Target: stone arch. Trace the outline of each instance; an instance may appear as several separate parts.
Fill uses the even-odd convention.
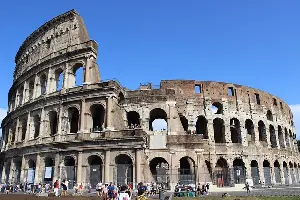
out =
[[[259,141],[267,142],[266,129],[266,127],[263,121],[261,119],[258,123],[259,135]]]
[[[103,161],[101,157],[97,155],[90,155],[88,158],[89,169],[87,169],[88,171],[87,177],[89,177],[89,181],[92,187],[95,188],[95,186],[98,184],[96,183],[102,182],[103,176],[102,172],[103,170]]]
[[[72,187],[76,180],[76,161],[74,157],[70,155],[69,156],[65,156],[63,160],[63,166],[61,172],[62,170],[62,180],[68,180],[69,182],[69,187]]]
[[[264,160],[263,163],[264,173],[265,181],[265,185],[271,185],[272,181],[271,180],[271,169],[270,164],[268,160]]]
[[[44,167],[45,165],[44,174],[44,182],[51,182],[53,179],[54,170],[53,172],[54,166],[54,162],[53,158],[48,156],[49,157],[45,157],[44,160]]]
[[[50,111],[49,114],[49,119],[50,131],[50,135],[52,136],[56,134],[57,134],[58,128],[58,116],[56,111]]]
[[[156,120],[163,120],[165,121],[165,124],[164,124],[162,129],[164,129],[166,129],[167,131],[168,127],[167,118],[167,114],[163,109],[159,108],[156,108],[150,111],[149,122],[149,129],[150,131],[154,131],[156,129],[153,129],[153,122]],[[157,130],[161,129],[160,127],[157,127]],[[166,123],[166,125],[166,128],[165,126]]]
[[[72,73],[73,74],[69,75],[69,79],[72,86],[73,87],[80,86],[86,81],[85,78],[85,70],[84,63],[80,62],[78,62],[72,66]]]
[[[123,93],[121,91],[118,96],[118,102],[119,104],[123,104],[125,102],[125,98]]]
[[[220,187],[227,186],[231,185],[230,184],[230,175],[227,162],[223,157],[222,157],[217,160],[215,169],[214,178],[215,183]]]
[[[188,125],[189,127],[188,121],[186,117],[180,113],[179,114],[180,120],[184,131],[187,132],[188,132],[189,128]]]
[[[231,119],[230,120],[230,125],[231,139],[232,143],[241,143],[242,141],[241,135],[240,124],[239,120],[237,118],[233,118]]]
[[[200,134],[204,136],[202,137],[206,139],[208,138],[208,134],[207,123],[208,123],[207,119],[203,116],[202,115],[197,117],[196,126],[196,134]]]
[[[21,127],[21,140],[24,141],[26,136],[27,128],[27,123],[28,119],[26,116],[24,119],[23,117],[20,121]]]
[[[166,186],[167,185],[169,184],[169,177],[168,173],[169,169],[169,163],[162,157],[154,157],[149,163],[150,170],[154,180],[157,183],[161,183]]]
[[[77,133],[79,129],[79,118],[80,120],[79,114],[79,110],[75,107],[69,107],[68,109],[68,113],[69,125],[70,133]]]
[[[64,79],[64,71],[60,68],[59,68],[55,70],[55,75],[54,73],[55,77],[55,89],[56,91],[60,91],[63,87]]]
[[[117,183],[115,184],[132,184],[133,182],[133,161],[130,156],[129,156],[126,154],[119,154],[119,155],[115,157],[116,173],[117,180],[113,180]]]
[[[268,110],[266,115],[267,119],[267,120],[272,121],[273,121],[273,115],[271,111],[269,110]]]
[[[127,117],[128,127],[131,128],[140,128],[140,116],[138,112],[134,111],[130,111],[128,112],[127,113]]]
[[[290,160],[289,165],[289,169],[292,182],[292,184],[295,184],[296,183],[294,173],[294,167],[292,162]]]
[[[29,159],[27,163],[28,164],[27,177],[27,182],[30,183],[34,183],[34,179],[35,175],[36,164],[34,160],[33,159]]]
[[[33,80],[29,80],[28,86],[29,92],[29,100],[33,99],[34,91],[34,81]]]
[[[252,160],[251,163],[251,176],[253,180],[253,184],[255,185],[259,185],[260,184],[259,180],[260,182],[260,176],[258,166],[258,162],[256,160]]]
[[[245,127],[247,131],[247,137],[248,141],[255,141],[255,134],[253,121],[250,119],[246,119],[245,123]]]
[[[220,118],[215,118],[213,121],[214,133],[215,143],[225,143],[225,131],[224,120]]]
[[[21,106],[23,102],[23,96],[24,86],[22,85],[18,91],[19,96],[18,101],[18,106]]]
[[[14,174],[15,182],[19,183],[21,180],[20,181],[21,175],[22,166],[22,162],[21,158],[18,158],[14,160],[15,171]]]
[[[40,133],[40,124],[41,120],[39,115],[37,113],[36,116],[35,114],[33,118],[34,130],[34,137],[35,139],[39,137]]]
[[[90,108],[91,115],[92,117],[92,130],[95,131],[103,131],[104,127],[105,113],[105,109],[103,105],[101,104],[93,104]]]
[[[179,161],[180,165],[179,172],[180,173],[179,180],[180,184],[186,185],[190,184],[195,183],[195,162],[191,157],[185,156],[186,157],[182,157]]]
[[[282,129],[280,125],[278,125],[278,136],[279,144],[280,148],[285,148],[284,139],[284,134]]]
[[[277,146],[276,135],[275,131],[274,126],[270,124],[269,126],[270,138],[271,146],[272,148],[276,148]]]
[[[234,176],[234,180],[235,184],[244,184],[246,179],[246,174],[245,165],[242,159],[240,158],[235,158],[233,162]]]
[[[47,85],[47,78],[46,74],[42,74],[41,76],[40,74],[40,86],[41,92],[40,90],[42,96],[43,95],[46,93]]]
[[[213,102],[212,105],[211,109],[213,114],[223,114],[223,107],[222,103],[218,102]]]
[[[48,156],[49,157],[45,157],[44,161],[45,165],[45,167],[50,167],[54,166],[54,162],[53,158]]]
[[[280,169],[280,165],[278,161],[279,160],[275,160],[274,164],[274,168],[275,180],[276,183],[281,183],[281,176]]]

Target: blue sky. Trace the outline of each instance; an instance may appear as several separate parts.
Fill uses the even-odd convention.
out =
[[[91,39],[97,40],[99,47],[98,62],[102,79],[118,79],[122,84],[130,89],[137,89],[140,83],[151,82],[158,86],[161,79],[185,79],[208,80],[231,82],[258,88],[278,96],[292,106],[294,112],[296,125],[300,128],[300,94],[298,88],[300,84],[299,74],[300,58],[300,1],[293,0],[281,1],[277,0],[251,1],[229,0],[211,0],[207,1],[197,0],[184,1],[170,0],[161,1],[157,0],[148,1],[144,0],[121,0],[100,1],[64,0],[40,1],[36,0],[18,1],[2,1],[0,9],[1,24],[0,41],[1,82],[0,87],[1,96],[0,107],[4,111],[7,107],[7,93],[11,85],[14,66],[14,57],[19,47],[28,35],[48,20],[73,8],[77,10],[84,19]]]

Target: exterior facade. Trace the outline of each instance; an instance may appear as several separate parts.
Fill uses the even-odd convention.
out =
[[[96,62],[98,45],[95,41],[90,40],[83,20],[74,9],[51,20],[32,33],[24,42],[16,55],[15,62],[14,81],[8,95],[9,111],[2,123],[3,139],[1,145],[2,182],[27,182],[34,183],[68,179],[70,183],[81,183],[94,185],[98,182],[114,182],[119,184],[130,183],[134,185],[140,182],[159,182],[170,188],[179,182],[184,184],[210,182],[214,185],[227,186],[244,183],[246,179],[252,179],[255,185],[261,181],[264,185],[277,184],[295,184],[300,182],[300,163],[292,112],[288,105],[278,97],[259,90],[235,84],[207,81],[183,80],[171,80],[161,81],[159,88],[153,88],[151,84],[140,85],[139,90],[128,90],[115,80],[102,81]],[[163,130],[154,130],[152,124],[155,119],[166,120],[167,128]],[[75,81],[81,68],[83,83],[79,84]]]

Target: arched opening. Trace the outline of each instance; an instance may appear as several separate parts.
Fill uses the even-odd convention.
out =
[[[18,106],[21,106],[23,101],[23,96],[24,86],[23,86],[19,89],[18,94],[19,92],[19,99]]]
[[[14,182],[19,183],[20,183],[21,179],[20,181],[21,173],[22,167],[21,169],[22,161],[18,159],[18,160],[15,161],[15,171],[13,179],[14,179]]]
[[[40,77],[40,83],[41,91],[41,95],[44,95],[46,93],[47,83],[47,78],[45,74],[42,74]]]
[[[72,80],[73,80],[73,87],[79,86],[83,85],[83,84],[85,81],[85,71],[83,65],[80,63],[78,63],[74,65],[73,70],[73,76],[69,78]]]
[[[30,81],[28,86],[29,92],[29,100],[33,99],[34,89],[34,81]]]
[[[294,163],[294,167],[296,175],[296,182],[299,183],[300,182],[299,169],[299,165],[296,164],[298,163]]]
[[[211,110],[213,114],[223,114],[223,105],[222,104],[218,102],[216,102],[212,103],[212,105]]]
[[[195,164],[194,160],[189,157],[184,157],[180,159],[180,166],[179,170],[180,174],[179,179],[179,184],[182,185],[195,184],[196,179],[195,178]]]
[[[168,173],[169,175],[169,165],[167,161],[164,158],[160,157],[156,157],[152,159],[149,164],[150,170],[154,180],[157,184],[161,184],[165,187],[163,188],[169,188],[170,179]]]
[[[116,174],[117,180],[113,180],[115,181],[117,185],[119,184],[123,185],[124,183],[125,185],[132,184],[133,182],[133,165],[132,160],[128,155],[122,154],[120,155],[118,155],[115,159],[116,168],[117,168]]]
[[[156,108],[150,111],[149,128],[150,132],[151,131],[168,130],[167,118],[167,114],[166,113],[163,109],[157,108]]]
[[[131,112],[127,112],[127,118],[128,124],[128,128],[132,129],[135,128],[140,128],[140,116],[138,112],[134,111],[129,111]]]
[[[211,182],[212,176],[212,172],[211,163],[209,161],[205,160],[206,168],[210,176],[206,179],[205,178],[205,182]],[[210,181],[207,181],[208,180]]]
[[[269,161],[265,160],[263,162],[264,173],[265,181],[265,185],[269,186],[270,184],[271,186],[271,170]]]
[[[285,138],[286,144],[286,148],[290,148],[289,134],[288,133],[287,128],[285,128]]]
[[[16,125],[17,124],[13,123],[10,128],[10,142],[12,145],[15,141],[16,137]]]
[[[35,138],[39,137],[40,131],[40,116],[39,115],[35,115],[34,118],[34,138]]]
[[[283,169],[284,173],[285,183],[287,185],[289,185],[289,181],[288,170],[287,164],[284,160],[283,165]]]
[[[217,118],[216,117],[213,121],[214,133],[215,143],[225,143],[225,128],[223,119]]]
[[[47,157],[44,159],[45,167],[44,178],[44,182],[46,182],[51,183],[53,178],[54,170],[53,172],[54,168],[54,162],[52,158],[51,157]]]
[[[242,159],[236,159],[233,161],[234,175],[234,183],[237,184],[243,184],[245,183],[246,175],[245,165]]]
[[[231,137],[232,143],[241,143],[242,138],[241,137],[240,123],[238,119],[234,118],[233,118],[231,119],[230,120],[230,127]]]
[[[36,165],[35,160],[34,162],[31,158],[28,162],[27,178],[27,183],[34,183],[35,171]]]
[[[280,165],[278,161],[276,160],[274,163],[274,167],[275,181],[277,183],[281,183],[281,178],[280,169]]]
[[[188,132],[188,119],[187,121],[186,117],[181,114],[179,114],[181,123],[183,128],[185,132]]]
[[[62,180],[64,180],[64,179],[69,181],[69,188],[73,188],[73,186],[76,180],[76,165],[75,160],[74,158],[70,156],[66,156],[64,159],[64,167],[62,169]]]
[[[79,112],[77,108],[73,107],[72,107],[68,109],[68,115],[69,121],[70,133],[77,133],[79,129]]]
[[[90,183],[93,189],[98,184],[96,183],[102,182],[102,167],[103,163],[101,158],[100,157],[96,155],[91,155],[93,156],[88,157],[88,162],[90,167],[89,168],[88,174],[87,174],[89,178]],[[88,171],[88,168],[87,169]]]
[[[258,123],[259,135],[259,141],[267,142],[266,132],[266,128],[264,122],[260,120]]]
[[[119,104],[123,104],[125,102],[125,98],[123,93],[121,91],[118,96],[118,102]]]
[[[289,130],[289,136],[290,144],[290,148],[293,149],[294,147],[294,141],[293,143],[292,133],[290,129]]]
[[[21,140],[24,141],[26,136],[27,128],[27,118],[23,119],[21,121]]]
[[[250,141],[255,141],[255,137],[254,126],[253,121],[249,119],[248,118],[245,122],[245,127],[247,131],[247,140]]]
[[[50,111],[49,114],[50,130],[50,135],[52,136],[56,134],[58,130],[58,121],[57,112],[55,111]]]
[[[56,91],[60,91],[63,87],[63,81],[64,75],[63,70],[59,68],[59,70],[58,68],[55,72],[55,79],[56,87]]]
[[[216,164],[215,171],[215,184],[219,187],[229,186],[230,184],[230,175],[227,162],[224,158],[219,158]]]
[[[253,180],[253,184],[255,185],[259,185],[260,184],[259,180],[260,182],[260,177],[258,167],[258,162],[256,160],[252,160],[251,163],[251,176]]]
[[[284,140],[284,136],[283,131],[281,127],[282,126],[278,126],[278,136],[280,148],[285,148]]]
[[[294,170],[292,162],[289,162],[289,166],[290,174],[292,182],[292,184],[295,184],[295,181]]]
[[[208,138],[207,121],[206,118],[204,116],[200,116],[197,118],[196,125],[196,134],[200,134],[203,135],[203,138],[206,139]]]
[[[267,119],[267,120],[272,121],[273,121],[273,115],[271,111],[269,110],[268,110],[266,115]]]
[[[92,130],[95,131],[103,131],[104,125],[105,114],[105,110],[103,106],[100,104],[94,104],[93,106],[92,104],[90,111],[91,109],[92,118],[93,122],[93,126]]]
[[[271,148],[277,148],[277,144],[275,130],[273,125],[271,125],[269,126],[270,138],[271,144]]]

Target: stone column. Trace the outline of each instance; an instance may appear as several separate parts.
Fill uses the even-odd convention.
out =
[[[231,136],[230,127],[229,121],[231,120],[224,120],[225,125],[224,123],[225,129],[225,142],[228,144],[232,144]]]
[[[77,176],[76,174],[77,181],[76,179],[77,183],[82,183],[82,152],[80,152],[82,151],[78,152],[77,159]]]
[[[3,166],[1,177],[1,182],[3,183],[7,181],[5,181],[6,177],[6,172],[5,174],[6,170],[6,161],[5,163],[4,161]]]
[[[37,154],[36,159],[35,174],[34,181],[35,183],[39,183],[40,182],[42,177],[40,177],[40,168],[41,162],[40,164],[41,159],[40,158],[40,154]]]
[[[247,130],[242,122],[240,126],[241,141],[242,146],[248,146],[247,131]],[[243,122],[245,121],[244,119]]]
[[[58,180],[60,177],[59,178],[60,174],[60,157],[59,152],[56,152],[55,157],[54,167],[53,180],[54,181]]]
[[[280,149],[279,134],[278,133],[278,127],[277,126],[275,127],[274,128],[276,140],[276,143],[277,149]]]
[[[212,119],[208,119],[207,127],[208,133],[209,142],[213,144],[215,143],[214,132],[213,121]]]
[[[31,121],[31,117],[30,112],[28,112],[26,130],[25,141],[24,139],[25,144],[29,139],[30,141],[31,135],[30,127]]]
[[[264,171],[263,162],[263,158],[261,161],[261,158],[258,162],[258,166],[259,176],[262,183],[263,181],[263,186],[265,183]]]
[[[15,135],[15,141],[14,142],[15,144],[21,141],[20,134],[21,133],[20,126],[20,120],[21,119],[17,118],[16,126]]]
[[[271,148],[270,131],[269,130],[269,124],[267,124],[265,128],[265,132],[267,141],[267,144],[268,148]]]
[[[135,165],[136,173],[135,178],[136,176],[136,181],[135,185],[138,185],[136,184],[141,182],[141,152],[142,154],[141,150],[137,149],[135,155],[135,161],[136,161]]]
[[[106,183],[109,183],[110,181],[110,176],[109,178],[110,170],[110,150],[108,150],[110,149],[106,150],[105,155],[105,168],[104,170],[105,174],[104,178]]]
[[[84,77],[83,77],[84,79],[83,84],[89,84],[90,82],[90,70],[91,64],[90,59],[90,55],[87,55],[86,58],[86,66],[84,68]]]
[[[252,178],[251,173],[251,163],[249,161],[248,157],[244,159],[243,158],[244,165],[245,163],[246,171],[246,177],[247,179],[251,179]]]
[[[108,130],[112,129],[111,117],[112,103],[112,96],[108,96],[110,97],[107,97],[107,105],[106,112],[107,110],[106,115],[106,129],[110,129]]]
[[[57,134],[60,135],[62,134],[62,127],[63,123],[62,125],[63,113],[63,107],[60,103],[59,109],[58,120],[58,129]]]
[[[53,79],[52,75],[53,76],[52,72],[53,74],[53,70],[50,68],[49,67],[47,78],[46,86],[46,90],[45,94],[48,94],[56,91],[52,89],[54,88],[52,87],[53,83],[52,81]]]
[[[43,107],[41,113],[41,119],[40,117],[41,123],[40,121],[40,125],[39,129],[40,127],[40,132],[39,136],[40,138],[46,135],[45,134],[44,132],[45,132],[46,121],[47,122],[45,118],[45,111]]]
[[[26,165],[26,161],[24,155],[22,156],[21,169],[20,176],[20,180],[22,183],[25,182],[25,177],[26,179],[25,175]]]
[[[13,182],[15,177],[14,178],[15,174],[15,167],[13,157],[10,161],[11,165],[10,163],[9,179],[10,182]]]
[[[86,127],[85,126],[85,116],[86,108],[85,99],[81,99],[81,105],[80,120],[80,131],[81,133],[85,132]]]
[[[68,80],[69,78],[68,79],[69,74],[68,63],[66,63],[65,66],[65,70],[63,74],[63,84],[62,89],[65,89],[70,88],[69,85],[68,81],[70,80]]]

